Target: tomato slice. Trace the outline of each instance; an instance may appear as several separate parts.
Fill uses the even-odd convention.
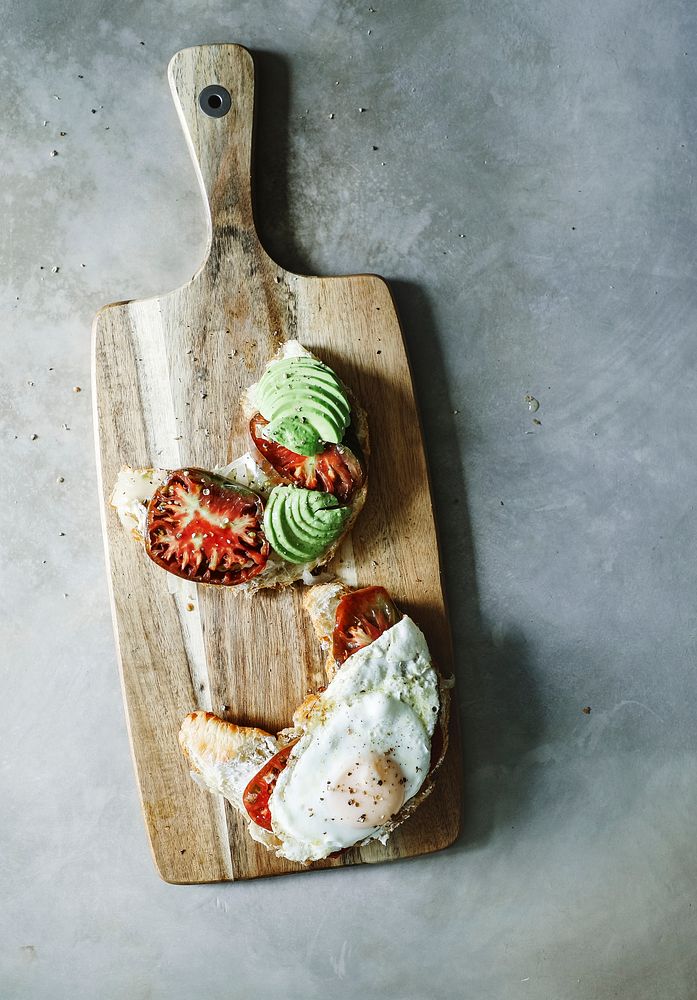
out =
[[[250,421],[250,433],[256,447],[261,454],[285,481],[310,489],[332,494],[345,503],[349,502],[356,491],[362,486],[365,476],[361,461],[350,448],[342,444],[327,444],[323,451],[313,456],[305,456],[297,454],[264,436],[264,429],[269,422],[258,412]]]
[[[263,570],[269,556],[269,544],[262,530],[263,502],[253,491],[200,469],[183,469],[172,472],[155,492],[148,505],[146,544],[147,553],[157,564],[175,575],[198,582],[223,585],[234,585],[249,579]]]
[[[380,586],[371,586],[354,591],[342,597],[338,604],[333,635],[333,655],[339,665],[355,652],[371,643],[403,617],[392,601],[386,589]]]
[[[242,800],[248,814],[256,824],[267,830],[272,831],[269,800],[280,774],[286,766],[291,752],[298,740],[296,739],[282,748],[256,773],[244,790]]]

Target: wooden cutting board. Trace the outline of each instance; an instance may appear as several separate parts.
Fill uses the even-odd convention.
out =
[[[254,67],[249,52],[237,45],[210,45],[177,52],[169,66],[170,85],[210,214],[209,247],[204,264],[187,285],[159,297],[111,304],[100,311],[94,322],[94,393],[97,448],[113,612],[131,746],[154,859],[162,878],[175,884],[244,879],[308,869],[273,856],[248,836],[243,819],[223,800],[200,789],[190,777],[176,739],[182,718],[196,707],[272,731],[283,728],[306,693],[325,682],[322,656],[301,607],[301,585],[249,598],[231,588],[192,585],[158,569],[121,526],[108,500],[120,466],[210,467],[230,461],[250,447],[238,400],[284,339],[296,338],[326,361],[354,391],[368,412],[373,450],[367,503],[344,553],[358,586],[381,582],[422,627],[442,672],[452,673],[452,656],[426,462],[407,358],[390,290],[375,274],[325,278],[294,275],[275,264],[261,247],[254,225],[251,191]],[[375,843],[310,867],[333,867],[420,855],[449,846],[458,834],[461,785],[456,721],[436,791],[384,846]]]

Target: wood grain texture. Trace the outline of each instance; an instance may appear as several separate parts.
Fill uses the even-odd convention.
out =
[[[301,608],[301,586],[263,592],[250,599],[233,588],[199,587],[160,571],[122,528],[107,501],[120,466],[209,467],[230,461],[249,447],[238,399],[283,341],[294,336],[334,368],[368,410],[373,451],[368,501],[352,535],[358,584],[383,583],[423,628],[442,672],[451,673],[452,660],[426,463],[408,363],[394,306],[386,282],[374,275],[322,278],[299,276],[276,266],[260,245],[253,220],[251,182],[254,73],[251,54],[237,45],[190,48],[175,55],[169,67],[170,84],[210,214],[209,246],[204,265],[187,285],[161,296],[106,306],[95,318],[93,374],[98,461],[104,503],[103,516],[115,627],[132,751],[154,858],[161,876],[174,884],[243,879],[307,869],[273,856],[249,838],[243,821],[226,802],[201,790],[190,778],[176,739],[182,718],[195,708],[211,710],[225,718],[274,730],[288,724],[296,704],[324,679],[322,657]],[[459,745],[454,721],[450,749],[435,791],[383,848],[378,842],[310,867],[318,868],[412,856],[444,848],[458,836],[460,807]],[[232,108],[224,118],[210,118],[199,110],[198,95],[211,82],[225,86],[232,96]]]

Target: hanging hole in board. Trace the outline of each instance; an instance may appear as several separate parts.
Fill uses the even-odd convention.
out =
[[[202,111],[210,117],[217,118],[225,116],[231,108],[232,101],[229,92],[223,87],[219,85],[211,85],[204,88],[199,95],[199,105]]]

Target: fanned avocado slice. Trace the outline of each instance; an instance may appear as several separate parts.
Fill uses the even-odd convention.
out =
[[[273,491],[267,505],[264,518],[264,530],[271,547],[284,559],[292,563],[302,563],[308,560],[304,549],[300,547],[299,542],[287,525],[287,513],[284,509],[284,502],[278,497],[274,498],[275,491]]]
[[[300,454],[312,455],[321,450],[322,441],[339,444],[350,421],[350,405],[342,385],[334,373],[326,365],[311,358],[288,358],[272,363],[259,381],[255,395],[262,416],[269,422],[268,433],[271,439]]]
[[[341,506],[333,495],[291,486],[278,486],[272,492],[267,504],[264,522],[264,529],[270,544],[282,557],[292,562],[306,562],[317,558],[339,537],[350,514],[350,508]]]

